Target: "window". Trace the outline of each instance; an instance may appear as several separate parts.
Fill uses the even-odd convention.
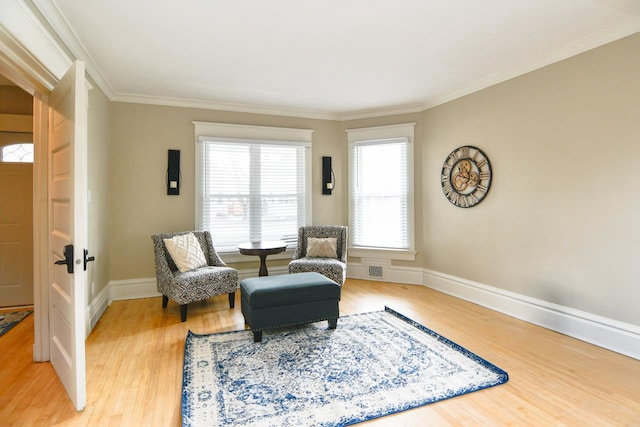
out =
[[[14,144],[3,146],[2,147],[1,157],[0,158],[2,162],[12,162],[29,163],[33,163],[34,158],[33,147],[33,143],[17,143],[19,144]]]
[[[277,140],[272,139],[274,130],[283,128],[267,128],[248,126],[236,126],[233,135],[257,136],[262,128],[265,134],[265,139],[227,137],[229,125],[220,125],[224,129],[209,129],[210,132],[216,132],[222,136],[199,135],[197,139],[196,168],[197,192],[196,197],[196,222],[198,229],[210,230],[215,248],[221,252],[237,252],[237,243],[266,240],[285,240],[292,248],[296,244],[298,227],[311,223],[310,160],[311,143],[309,130],[308,141],[286,141],[287,131]],[[209,128],[217,124],[207,124]],[[207,131],[199,128],[200,133]]]
[[[379,250],[402,251],[414,252],[413,190],[413,124],[348,130],[350,175],[349,190],[350,243],[353,248]],[[359,256],[352,250],[353,256]],[[401,257],[396,259],[412,259]]]

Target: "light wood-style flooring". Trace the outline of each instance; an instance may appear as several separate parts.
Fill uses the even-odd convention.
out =
[[[507,371],[511,378],[506,384],[367,422],[373,426],[501,426],[505,425],[522,426],[640,426],[640,361],[550,331],[421,286],[349,279],[342,290],[341,315],[378,310],[387,305],[463,346]],[[113,302],[86,341],[87,383],[87,407],[78,414],[69,401],[50,364],[32,362],[33,316],[27,318],[0,339],[0,426],[177,426],[181,424],[180,405],[184,341],[188,329],[199,334],[242,329],[244,325],[237,294],[236,309],[229,309],[226,295],[190,305],[187,322],[181,324],[178,305],[172,302],[163,311],[160,298],[154,298]]]

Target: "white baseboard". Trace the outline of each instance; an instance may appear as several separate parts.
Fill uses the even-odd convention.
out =
[[[162,295],[157,291],[157,286],[155,277],[151,278],[145,278],[110,281],[108,285],[109,291],[109,303],[116,300],[123,300],[144,298],[157,297]]]
[[[156,277],[146,278],[133,279],[110,281],[102,290],[99,294],[94,297],[85,310],[86,327],[87,335],[88,336],[108,307],[113,301],[157,297],[162,296],[157,290]],[[246,278],[258,276],[258,271],[253,269],[239,270],[239,280]],[[271,275],[284,274],[288,274],[288,266],[273,267],[268,270]]]
[[[86,309],[85,315],[86,323],[86,336],[88,336],[95,326],[108,307],[110,303],[109,294],[109,286],[107,285],[95,296],[89,304]]]
[[[156,277],[149,278],[130,279],[124,280],[110,281],[105,289],[107,289],[109,298],[108,301],[109,305],[113,301],[157,297],[162,296],[157,290]],[[251,277],[256,277],[258,273],[257,269],[244,269],[238,270],[239,280]],[[269,275],[288,274],[288,266],[282,266],[278,267],[269,267]]]
[[[349,278],[401,283],[412,284],[423,284],[423,272],[422,268],[417,268],[396,266],[392,265],[391,261],[387,259],[362,258],[359,263],[353,262],[349,262],[347,266],[347,277]],[[369,267],[379,267],[378,271],[381,273],[381,276],[371,276]]]
[[[244,279],[258,276],[258,269],[239,269],[238,272],[239,277],[239,281],[242,281]],[[268,274],[272,276],[275,275],[279,275],[288,274],[288,264],[283,266],[276,266],[268,268]]]
[[[362,259],[361,263],[348,263],[348,278],[354,278],[412,284],[420,284],[508,315],[634,358],[640,360],[640,327],[512,292],[431,270],[392,266],[390,262],[384,260]],[[87,330],[89,333],[111,302],[118,300],[158,297],[155,278],[142,278],[112,281],[96,296],[87,309],[87,318],[91,320]],[[239,270],[239,280],[257,276],[257,271],[251,269]],[[369,266],[382,266],[382,277],[369,277]],[[287,266],[269,268],[270,275],[288,274]]]
[[[571,308],[493,287],[487,285],[438,272],[424,269],[424,285],[431,288],[517,318],[631,357],[640,360],[640,327]]]

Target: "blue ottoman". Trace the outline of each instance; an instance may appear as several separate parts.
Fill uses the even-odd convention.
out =
[[[294,274],[256,277],[242,280],[240,284],[241,298],[241,309],[246,323],[252,330],[255,342],[261,342],[264,329],[328,320],[330,329],[336,329],[339,315],[339,303],[341,291],[340,285],[318,273],[312,272]]]

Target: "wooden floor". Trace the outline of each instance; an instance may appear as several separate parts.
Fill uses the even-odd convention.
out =
[[[442,425],[487,426],[491,425],[574,426],[640,425],[640,361],[535,326],[421,286],[395,284],[358,280],[347,280],[340,305],[342,315],[378,310],[387,305],[463,346],[507,371],[511,378],[506,384],[367,422],[373,426],[438,426]],[[171,302],[166,310],[162,310],[160,298],[116,301],[108,308],[86,342],[87,377],[87,407],[78,414],[69,401],[50,364],[32,362],[33,316],[27,318],[0,339],[0,426],[177,426],[181,425],[180,404],[184,340],[187,332],[206,333],[241,329],[244,325],[238,301],[234,310],[229,309],[226,295],[189,306],[188,322],[180,323],[178,306]]]

